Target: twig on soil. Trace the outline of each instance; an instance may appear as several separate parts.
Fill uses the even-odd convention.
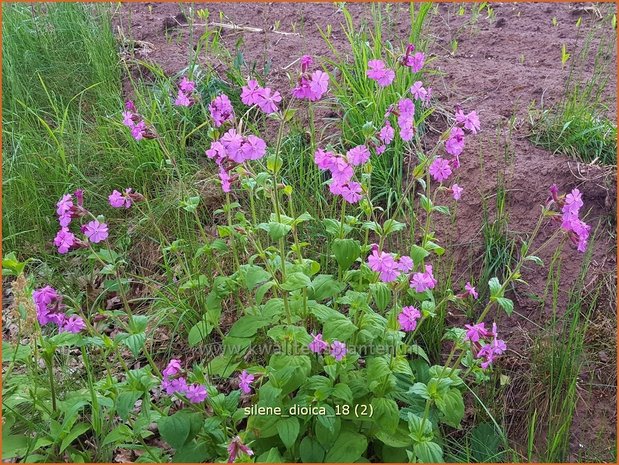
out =
[[[254,27],[237,25],[233,23],[229,23],[211,22],[212,23],[193,24],[193,26],[216,27],[238,31],[260,33],[266,33],[268,32],[281,35],[288,36],[296,36],[300,37],[302,35],[300,33],[279,31],[273,29],[269,30]],[[181,25],[187,27],[190,25]]]

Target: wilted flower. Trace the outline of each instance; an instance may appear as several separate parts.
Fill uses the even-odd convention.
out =
[[[451,191],[454,199],[457,201],[461,199],[462,191],[463,193],[463,188],[458,185],[459,184],[454,183],[451,188]]]
[[[465,290],[467,294],[471,296],[475,299],[478,299],[478,292],[477,292],[475,287],[470,284],[472,283],[468,282],[465,285]]]
[[[247,446],[243,444],[241,438],[237,435],[230,443],[227,448],[229,457],[228,458],[228,463],[233,463],[241,453],[245,453],[249,456],[253,456],[254,452]]]
[[[315,353],[320,353],[326,350],[329,346],[327,342],[322,339],[322,335],[323,334],[319,333],[317,335],[313,335],[313,340],[308,346],[311,351]]]

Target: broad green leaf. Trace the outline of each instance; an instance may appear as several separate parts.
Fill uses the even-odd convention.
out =
[[[309,436],[303,438],[300,444],[300,458],[303,463],[322,463],[324,459],[325,453],[324,449],[317,440]]]
[[[311,284],[310,278],[305,274],[301,272],[296,272],[288,275],[285,280],[280,286],[283,290],[292,291],[307,287]]]
[[[422,463],[444,463],[443,452],[441,447],[437,444],[429,441],[425,441],[414,445],[413,448],[414,452],[418,459]]]
[[[194,347],[201,342],[212,332],[213,326],[209,322],[205,321],[201,321],[194,325],[189,332],[188,337],[188,342],[190,347]]]
[[[359,258],[361,251],[359,241],[352,239],[334,239],[332,246],[332,250],[340,269],[344,271],[348,270],[353,263]]]
[[[342,431],[327,453],[325,458],[325,462],[338,463],[348,463],[357,461],[367,449],[367,439],[365,435],[350,431]]]
[[[371,402],[373,409],[373,415],[372,417],[377,426],[382,430],[391,433],[395,432],[399,422],[399,411],[397,403],[393,399],[389,399],[382,397],[384,398],[374,398]]]
[[[512,314],[514,306],[513,301],[510,299],[503,297],[497,297],[496,300],[497,302],[501,307],[507,314],[508,316]]]
[[[452,388],[435,399],[436,406],[443,414],[442,421],[455,428],[460,428],[460,423],[464,415],[464,403],[461,392],[457,388]]]
[[[280,438],[286,447],[287,449],[291,449],[294,444],[299,433],[300,427],[299,420],[294,416],[287,418],[282,418],[277,424],[277,430]]]

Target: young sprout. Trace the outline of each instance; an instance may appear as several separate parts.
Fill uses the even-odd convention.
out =
[[[562,67],[564,67],[567,61],[570,59],[571,55],[567,51],[566,45],[564,43],[562,46],[562,55],[561,57]]]
[[[552,25],[555,27],[559,26],[558,25],[558,21],[556,17],[553,17],[552,20]]]
[[[457,39],[453,39],[451,42],[451,55],[454,56],[457,52],[458,47],[458,43]]]

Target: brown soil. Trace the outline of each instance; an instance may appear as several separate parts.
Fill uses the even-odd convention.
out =
[[[472,5],[466,5],[466,15],[457,15],[459,5],[438,4],[438,14],[430,14],[426,33],[430,40],[429,51],[435,58],[430,66],[439,72],[427,78],[442,105],[448,112],[458,103],[468,110],[476,109],[482,121],[482,134],[468,139],[458,182],[465,190],[456,225],[439,232],[443,239],[468,249],[460,258],[457,269],[464,270],[469,256],[478,256],[483,246],[480,231],[482,223],[482,195],[492,204],[497,185],[497,173],[505,172],[510,230],[517,232],[530,232],[548,195],[548,187],[555,182],[564,192],[576,187],[583,191],[589,224],[600,224],[590,273],[592,281],[610,273],[612,283],[616,274],[616,169],[596,166],[586,166],[560,155],[554,155],[533,145],[528,139],[528,111],[531,103],[551,105],[563,96],[570,66],[561,67],[561,47],[564,43],[574,58],[590,34],[594,51],[601,38],[613,32],[605,15],[613,9],[611,4],[491,4],[496,16],[488,20],[483,12],[475,23],[470,22]],[[288,68],[300,55],[331,56],[320,34],[328,25],[332,26],[332,39],[339,50],[346,51],[348,45],[340,26],[344,17],[334,4],[281,4],[277,3],[231,4],[206,3],[191,5],[211,12],[208,20],[264,29],[263,33],[221,29],[221,40],[234,56],[238,44],[247,64],[255,63],[258,69],[270,66],[269,85],[280,90],[289,88]],[[579,399],[572,428],[572,460],[613,460],[612,450],[616,439],[616,321],[614,287],[610,286],[611,292],[601,300],[595,318],[605,324],[593,324],[588,338],[604,342],[591,345],[586,371],[579,386]],[[188,52],[204,28],[196,24],[193,36],[187,21],[190,5],[150,3],[122,4],[115,18],[119,34],[135,41],[140,58],[158,63],[167,74],[179,73],[187,66]],[[505,370],[514,384],[513,395],[527,395],[515,387],[527,374],[528,351],[535,335],[548,319],[550,309],[540,308],[527,294],[543,294],[547,271],[530,268],[526,275],[529,287],[519,286],[515,295],[516,313],[509,319],[502,319],[503,334],[512,350],[505,361]],[[394,4],[384,31],[385,37],[398,41],[408,34],[408,5]],[[567,246],[561,277],[561,304],[566,302],[566,291],[578,276],[582,256]],[[356,23],[370,19],[370,4],[348,4]],[[610,118],[616,118],[616,80],[609,80],[606,92]],[[586,81],[593,71],[593,55],[582,68],[580,78]],[[227,65],[211,55],[203,60],[223,72]],[[524,400],[509,396],[504,402],[519,415],[518,407]],[[610,62],[609,70],[617,69],[615,49],[607,58]],[[550,226],[542,232],[540,240],[547,238],[553,231]],[[545,250],[540,255],[547,265],[551,253]],[[451,44],[455,38],[459,43],[454,55]],[[295,35],[277,34],[274,30],[299,33]],[[528,419],[513,418],[521,427]],[[614,373],[600,377],[600,371]],[[580,29],[574,25],[582,17]]]

